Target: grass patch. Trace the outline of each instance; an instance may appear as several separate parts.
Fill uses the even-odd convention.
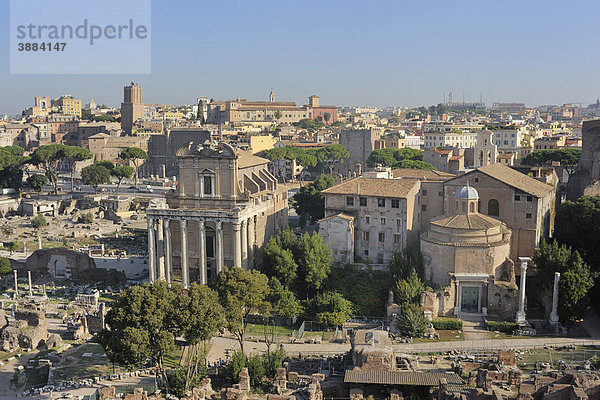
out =
[[[255,336],[264,337],[264,325],[260,324],[248,324],[247,335]],[[275,326],[275,331],[276,335],[281,336],[291,336],[293,331],[298,329],[299,326]],[[268,329],[269,333],[271,330],[271,326]]]
[[[420,343],[428,343],[434,341],[464,341],[464,335],[462,331],[452,330],[436,330],[436,332],[440,338],[439,340],[435,340],[424,338],[413,338],[413,342]]]

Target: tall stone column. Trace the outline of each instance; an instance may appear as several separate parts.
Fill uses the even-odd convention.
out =
[[[241,250],[242,266],[244,269],[248,269],[248,265],[247,264],[248,260],[247,256],[248,250],[248,244],[247,225],[247,221],[243,219],[241,226]]]
[[[216,236],[215,241],[216,239],[215,247],[216,269],[216,274],[220,273],[223,267],[223,235],[222,222],[217,220],[216,225]]]
[[[516,322],[522,324],[526,324],[525,302],[526,282],[527,263],[532,259],[528,257],[519,257],[520,264],[521,270],[521,274],[519,291],[519,310],[516,315]]]
[[[172,242],[169,219],[165,219],[163,225],[164,230],[165,256],[165,278],[167,282],[172,282]]]
[[[149,280],[152,284],[156,277],[155,270],[155,244],[156,246],[154,227],[154,219],[150,218],[146,221],[148,221],[148,250],[149,258],[148,256],[149,272]]]
[[[181,260],[182,280],[182,284],[185,288],[189,288],[189,273],[188,256],[187,251],[188,253],[187,234],[187,222],[184,218],[180,221],[180,225],[181,241],[180,239],[181,247],[180,256]]]
[[[255,224],[254,217],[251,217],[248,221],[248,268],[253,270],[254,266],[254,257],[255,235]]]
[[[158,279],[165,281],[165,253],[164,232],[164,228],[163,219],[159,218],[157,221],[157,253],[158,267],[157,265]]]
[[[235,222],[234,224],[233,222],[234,242],[234,266],[238,267],[242,267],[241,241],[241,225],[239,222]]]
[[[204,285],[207,284],[207,274],[206,251],[206,243],[205,228],[205,224],[204,220],[199,220],[198,222],[199,248],[199,270],[200,284]]]
[[[17,299],[18,295],[18,273],[16,269],[12,272],[14,272],[14,291],[13,298],[16,299]]]
[[[32,297],[33,295],[32,286],[31,271],[28,271],[28,281],[29,297]]]
[[[559,320],[558,309],[558,303],[560,274],[559,272],[555,272],[553,292],[552,310],[550,316],[549,320],[550,324],[554,325],[558,324]]]

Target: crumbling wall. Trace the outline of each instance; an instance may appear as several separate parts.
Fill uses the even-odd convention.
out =
[[[514,320],[517,311],[519,306],[519,291],[513,283],[501,281],[491,281],[488,285],[487,311],[489,315],[497,316],[506,320]]]

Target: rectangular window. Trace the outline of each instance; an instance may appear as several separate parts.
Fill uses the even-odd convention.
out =
[[[385,207],[385,202],[386,204],[385,198],[378,198],[378,207]]]
[[[383,232],[379,232],[378,236],[378,240],[380,243],[384,243],[385,241],[385,233]]]
[[[521,199],[520,200],[520,195],[515,195],[514,198],[515,201],[520,201]]]
[[[532,218],[532,214],[530,213],[526,213],[526,219],[531,219]]]
[[[212,177],[208,176],[204,176],[203,179],[203,184],[204,188],[203,191],[205,195],[212,195]]]
[[[529,195],[527,197],[527,202],[532,202],[533,200],[533,196]]]
[[[361,207],[366,207],[367,205],[367,198],[365,197],[361,197],[360,196],[359,201]]]
[[[368,216],[365,217],[366,224],[370,224],[370,217]]]
[[[354,204],[354,198],[352,196],[348,196],[347,198],[346,196],[346,205],[349,206],[353,206]]]
[[[402,242],[402,236],[399,234],[395,234],[394,237],[394,243],[399,244],[403,243]]]
[[[426,189],[422,189],[422,195],[425,196],[427,195],[427,190]]]
[[[369,251],[368,250],[364,250],[364,255],[367,256],[369,255]]]
[[[421,211],[426,211],[427,209],[426,205],[423,204],[421,208],[423,210]]]
[[[402,220],[400,219],[395,220],[397,221],[397,227],[399,227],[399,229],[402,225]]]
[[[474,180],[476,184],[477,183],[479,182],[479,178],[475,178]]]
[[[443,191],[439,191],[438,193],[439,197],[443,197]]]
[[[363,234],[363,240],[368,242],[370,238],[369,231],[364,231]]]
[[[385,225],[386,221],[386,219],[385,218],[381,218],[381,225]]]
[[[394,208],[399,209],[400,200],[398,199],[392,199],[391,202],[391,208]]]

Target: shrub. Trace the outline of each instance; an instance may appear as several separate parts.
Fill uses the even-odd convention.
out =
[[[262,356],[257,354],[254,354],[249,357],[248,362],[248,374],[249,372],[251,386],[256,388],[260,386],[262,382],[264,377],[266,376],[265,361]]]
[[[85,224],[89,224],[93,223],[94,217],[92,213],[90,212],[86,212],[88,213],[83,214],[78,217],[78,223]]]
[[[246,365],[246,358],[244,353],[240,350],[234,352],[231,359],[230,368],[231,377],[234,382],[237,382],[239,374]]]
[[[486,320],[487,329],[490,331],[496,331],[506,333],[512,333],[517,329],[519,328],[519,324],[515,322],[497,321],[492,321]]]
[[[48,225],[48,223],[45,217],[41,214],[39,214],[31,220],[31,224],[34,229],[38,229],[40,228]]]
[[[398,318],[398,328],[403,336],[416,337],[422,337],[427,327],[428,323],[427,319],[424,315],[423,312],[419,306],[410,304],[404,307],[401,314]]]
[[[462,330],[463,326],[463,322],[461,320],[455,319],[435,319],[432,321],[435,329],[440,330]]]

